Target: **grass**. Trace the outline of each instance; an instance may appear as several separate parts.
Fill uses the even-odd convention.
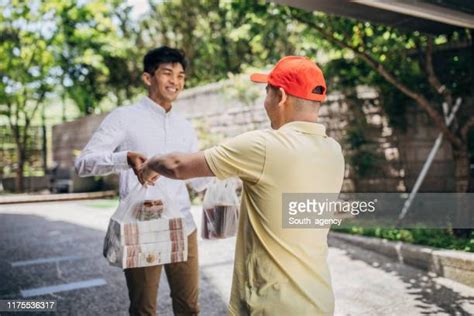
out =
[[[334,228],[331,230],[338,232],[373,237],[381,238],[393,241],[400,241],[413,244],[424,245],[438,248],[454,250],[459,250],[469,252],[474,252],[474,231],[472,231],[469,237],[463,238],[457,237],[448,229],[425,229],[421,228],[409,229],[383,228],[365,228],[357,226],[350,227],[343,227]]]
[[[119,203],[119,202],[118,198],[115,198],[111,199],[104,199],[91,202],[89,202],[85,205],[88,207],[101,209],[110,208],[117,208]]]

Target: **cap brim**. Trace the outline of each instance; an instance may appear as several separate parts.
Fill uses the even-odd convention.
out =
[[[257,83],[267,83],[268,81],[268,74],[255,73],[250,76],[250,80]]]

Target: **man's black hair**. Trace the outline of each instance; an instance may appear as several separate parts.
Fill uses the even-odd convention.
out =
[[[182,51],[177,49],[172,48],[165,46],[161,46],[163,47],[156,48],[149,51],[147,53],[144,57],[143,61],[144,71],[152,75],[153,75],[155,71],[159,68],[160,64],[169,63],[180,63],[185,71],[187,66],[187,61]]]

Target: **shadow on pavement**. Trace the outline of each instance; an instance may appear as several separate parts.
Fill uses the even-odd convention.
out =
[[[343,250],[350,259],[362,261],[375,268],[379,269],[396,276],[406,283],[409,294],[415,296],[420,303],[417,307],[421,309],[427,310],[429,306],[435,306],[440,310],[437,312],[444,312],[453,315],[472,315],[461,306],[462,302],[470,301],[474,301],[474,296],[463,296],[450,289],[434,281],[437,276],[432,276],[426,272],[410,266],[397,262],[390,258],[341,241],[330,237],[328,240],[329,246]],[[422,311],[421,314],[428,315],[432,314],[432,311]],[[389,295],[396,295],[396,293],[386,294]]]
[[[106,281],[106,285],[55,293],[29,298],[36,300],[58,300],[58,315],[128,315],[128,298],[126,285],[122,270],[118,268],[110,266],[102,256],[102,243],[106,232],[62,221],[50,221],[40,216],[32,215],[6,214],[0,214],[0,299],[22,299],[20,290],[39,288],[96,279],[102,279]],[[201,268],[201,307],[202,315],[222,315],[226,313],[227,307]],[[161,279],[158,303],[158,315],[172,315],[171,308],[171,301],[164,273]],[[12,266],[12,263],[42,258],[59,258],[59,261]]]

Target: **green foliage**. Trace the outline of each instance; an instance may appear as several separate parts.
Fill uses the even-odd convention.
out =
[[[353,153],[350,157],[350,162],[351,166],[355,169],[357,176],[364,177],[376,174],[378,170],[378,166],[380,162],[377,155],[373,153],[373,151],[366,150],[362,149],[363,150],[358,150]]]
[[[354,89],[346,89],[345,92],[349,106],[350,115],[349,118],[349,127],[347,128],[344,140],[348,147],[348,159],[352,168],[354,169],[356,176],[362,178],[379,173],[382,160],[381,156],[377,150],[378,145],[374,142],[368,139],[367,134],[371,127],[369,126],[363,108],[358,104],[363,103],[356,98]]]
[[[118,207],[119,202],[118,198],[115,198],[111,199],[104,199],[86,203],[85,205],[88,207],[98,209],[114,209]]]
[[[403,30],[381,25],[339,17],[292,9],[286,12],[294,19],[308,26],[302,37],[303,42],[311,38],[319,38],[326,42],[326,50],[331,59],[324,68],[326,78],[328,78],[328,92],[338,90],[345,94],[361,85],[367,85],[377,89],[381,105],[387,115],[391,126],[402,130],[406,128],[406,110],[410,105],[425,109],[434,124],[440,128],[443,123],[441,104],[452,100],[459,96],[464,98],[471,93],[472,77],[472,54],[469,50],[471,38],[469,30],[458,30],[449,34],[436,36]],[[377,159],[370,154],[371,150],[366,150],[367,145],[362,145],[357,149],[353,149],[351,161],[359,175],[367,174]],[[468,119],[459,112],[458,117],[459,124],[449,135],[449,141],[458,148],[467,148],[466,144],[459,139],[460,126]],[[349,135],[349,141],[359,142],[357,135]],[[440,89],[435,81],[445,88],[443,93],[439,93]],[[349,124],[358,123],[357,119]]]
[[[57,32],[57,38],[62,41],[61,48],[55,56],[57,64],[62,70],[61,81],[63,85],[62,92],[76,104],[83,115],[91,114],[99,106],[102,99],[107,96],[108,92],[112,88],[118,101],[121,102],[124,97],[121,92],[125,90],[125,98],[132,98],[131,88],[137,85],[136,79],[138,75],[133,67],[129,66],[128,59],[133,57],[136,49],[133,44],[133,25],[127,21],[130,8],[117,1],[101,0],[90,0],[80,5],[75,1],[60,1],[55,11]]]
[[[152,12],[141,21],[143,40],[147,47],[153,47],[164,44],[182,48],[185,52],[190,62],[190,66],[187,83],[189,87],[226,79],[229,73],[240,73],[249,65],[256,67],[262,67],[274,63],[284,55],[293,54],[299,42],[299,30],[294,22],[285,19],[280,13],[283,7],[262,1],[203,1],[193,2],[177,0],[178,1],[152,1]]]
[[[383,228],[364,228],[356,226],[343,228],[333,228],[334,231],[358,235],[381,238],[393,241],[400,241],[414,244],[423,245],[439,248],[465,251],[470,252],[474,252],[474,232],[467,238],[459,238],[453,235],[452,230],[442,229],[427,229],[423,228],[409,229]]]
[[[350,150],[348,159],[350,164],[355,171],[358,177],[366,177],[376,173],[379,169],[382,160],[380,156],[374,148],[373,143],[366,138],[365,131],[367,130],[359,125],[352,125],[347,131],[347,133],[344,139],[348,145]]]
[[[470,152],[470,156],[473,157],[474,157],[474,129],[471,129],[471,130],[468,135],[468,143]]]
[[[113,21],[114,15],[125,10],[119,0],[92,0],[80,2],[70,0],[26,1],[10,1],[2,0],[0,4],[0,10],[4,13],[0,17],[0,114],[6,118],[12,131],[17,149],[17,189],[21,190],[21,178],[26,167],[25,163],[28,159],[29,130],[31,123],[39,113],[45,114],[44,104],[50,96],[60,94],[73,100],[83,114],[92,113],[109,91],[110,87],[129,90],[132,85],[126,80],[132,76],[126,75],[118,84],[116,77],[109,76],[112,70],[118,72],[124,68],[110,69],[118,64],[118,59],[130,58],[125,52],[133,46],[117,32],[117,26]],[[127,82],[127,87],[123,88],[123,82]]]
[[[354,149],[360,148],[362,146],[368,143],[368,141],[365,135],[363,128],[356,126],[352,125],[354,126],[349,127],[347,131],[347,135],[346,139],[348,143],[349,146]]]
[[[209,127],[205,124],[205,122],[201,120],[196,119],[193,121],[193,125],[196,131],[199,141],[200,145],[200,149],[206,149],[219,144],[223,139],[223,136],[219,134],[213,133],[209,131]]]
[[[12,132],[16,145],[16,159],[15,168],[17,172],[17,182],[16,186],[18,191],[22,191],[22,178],[29,151],[30,127],[35,114],[39,113],[47,96],[54,88],[58,81],[58,70],[54,58],[55,49],[53,45],[55,40],[51,22],[52,12],[40,1],[33,1],[27,2],[21,1],[3,2],[0,5],[1,14],[0,19],[0,114],[7,120]]]
[[[262,87],[255,84],[248,80],[248,76],[244,75],[236,76],[232,74],[229,74],[229,79],[231,82],[231,84],[225,87],[224,92],[226,96],[229,101],[236,100],[240,102],[246,106],[250,106],[254,105],[257,100],[260,96]]]
[[[469,50],[470,35],[467,30],[456,31],[447,35],[432,36],[414,31],[410,32],[382,25],[316,13],[312,13],[292,8],[288,13],[296,20],[309,26],[303,34],[302,41],[307,41],[312,38],[318,38],[326,43],[324,47],[331,58],[324,68],[326,77],[329,83],[327,91],[344,90],[361,85],[368,85],[378,89],[381,100],[381,104],[388,115],[392,126],[405,128],[404,114],[407,105],[411,105],[415,102],[399,90],[400,84],[425,97],[435,109],[439,110],[443,99],[428,82],[428,75],[425,68],[428,43],[433,38],[433,64],[434,70],[439,79],[454,96],[465,96],[471,92],[472,67],[470,65],[472,56]],[[379,70],[382,66],[397,82],[390,82],[383,78]],[[465,46],[465,49],[456,48]]]
[[[55,68],[53,51],[50,47],[53,41],[52,34],[41,28],[47,27],[49,18],[45,11],[34,7],[39,6],[39,2],[30,3],[19,1],[8,4],[0,3],[0,9],[3,13],[0,17],[1,38],[0,47],[0,94],[2,109],[2,114],[7,116],[11,123],[15,125],[25,125],[31,118],[29,112],[38,110],[38,104],[44,100],[46,93],[52,90],[55,82]]]

